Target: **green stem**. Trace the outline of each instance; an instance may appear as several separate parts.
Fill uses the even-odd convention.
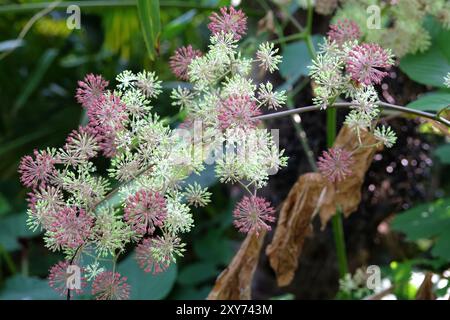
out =
[[[344,235],[342,224],[342,216],[340,210],[336,210],[335,214],[332,218],[332,225],[334,240],[335,240],[336,252],[338,260],[339,272],[341,278],[345,276],[348,272],[348,268]],[[327,145],[330,149],[333,145],[336,137],[336,133],[337,111],[335,108],[327,108],[326,112],[327,126]],[[331,105],[335,104],[333,100],[330,104]]]
[[[332,147],[336,137],[336,129],[337,115],[336,108],[327,108],[326,113],[326,117],[327,133],[326,138],[327,136],[327,145],[330,149]]]
[[[308,0],[307,24],[306,26],[305,35],[305,40],[310,54],[312,59],[316,58],[316,54],[314,46],[312,40],[312,34],[313,14],[313,7],[311,1],[312,0]]]
[[[346,253],[346,249],[344,235],[342,220],[342,215],[340,210],[337,210],[335,215],[332,218],[332,226],[334,237],[336,248],[340,278],[343,278],[348,272],[348,266]]]
[[[332,225],[336,248],[336,254],[337,252],[339,270],[341,279],[348,273],[348,268],[344,235],[340,210],[337,210],[332,219]],[[335,108],[327,108],[326,118],[327,128],[327,146],[332,147],[336,137],[336,121],[337,116]],[[313,11],[311,0],[308,0],[307,30],[306,42],[310,53],[314,59],[316,55],[311,36],[312,31]],[[333,105],[337,97],[329,104]]]
[[[281,37],[272,41],[271,42],[275,44],[282,44],[295,40],[305,39],[306,35],[302,32],[303,33],[298,33],[291,35],[283,37]]]
[[[346,250],[344,235],[342,224],[342,217],[339,209],[332,218],[332,226],[338,260],[339,272],[341,278],[345,276],[348,272],[348,267],[347,263]],[[327,128],[327,145],[330,149],[333,145],[336,137],[336,133],[337,111],[335,108],[327,108],[326,112]],[[335,102],[333,101],[330,105],[331,105]]]

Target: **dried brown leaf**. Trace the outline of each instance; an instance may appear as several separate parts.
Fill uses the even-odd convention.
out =
[[[323,229],[329,220],[336,213],[336,206],[340,207],[346,217],[356,210],[361,200],[361,188],[366,173],[378,148],[373,146],[378,141],[369,133],[362,131],[358,139],[357,134],[345,125],[340,131],[334,145],[352,152],[354,161],[352,168],[353,174],[337,185],[327,182],[320,173],[308,173],[301,175],[290,191],[282,207],[272,242],[266,250],[270,263],[276,274],[278,286],[287,286],[292,280],[298,265],[298,257],[300,256],[305,238],[311,230],[310,223],[315,214],[319,211]],[[357,148],[361,145],[370,147]]]
[[[274,14],[272,10],[269,10],[265,16],[260,20],[258,22],[257,34],[259,34],[265,32],[271,33],[275,33],[274,16]]]
[[[417,292],[415,300],[435,300],[436,296],[433,291],[433,286],[432,279],[433,273],[429,272],[427,272],[423,281]]]
[[[266,250],[271,266],[276,273],[278,285],[283,286],[287,285],[291,282],[298,264],[298,258],[301,252],[305,238],[311,230],[310,223],[312,217],[316,210],[321,193],[325,186],[324,178],[318,173],[308,173],[301,176],[290,191],[282,206],[275,233],[271,243]]]
[[[213,288],[207,298],[209,300],[251,300],[251,286],[254,272],[257,265],[264,237],[267,232],[263,231],[257,237],[254,233],[248,234],[240,248],[227,268],[219,275]]]
[[[327,223],[336,212],[338,206],[346,218],[357,209],[361,200],[361,189],[366,173],[372,162],[375,154],[378,150],[383,148],[379,146],[375,147],[377,141],[373,135],[365,131],[361,131],[359,139],[355,131],[344,125],[335,140],[334,147],[342,148],[353,153],[352,174],[342,181],[335,185],[328,182],[326,198],[320,210],[320,216],[323,229]],[[359,147],[360,143],[365,147]]]

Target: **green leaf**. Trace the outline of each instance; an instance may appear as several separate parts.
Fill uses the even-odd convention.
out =
[[[144,272],[137,264],[136,260],[134,258],[134,253],[132,253],[123,261],[118,264],[118,270],[122,276],[128,277],[127,283],[131,286],[130,299],[137,300],[153,300],[162,299],[168,295],[172,288],[175,282],[177,273],[177,265],[174,263],[164,272],[154,275],[153,274]]]
[[[444,164],[450,164],[450,144],[446,144],[439,146],[434,152],[435,156]]]
[[[412,208],[395,217],[393,220],[391,225],[393,229],[405,233],[408,240],[415,241],[422,239],[434,239],[435,243],[431,252],[436,257],[445,259],[450,262],[449,238],[450,230],[450,198],[444,198],[432,203],[423,204]]]
[[[419,110],[430,111],[439,111],[444,108],[450,105],[450,92],[446,91],[439,91],[437,92],[433,92],[422,95],[417,100],[412,102],[407,105],[407,107]]]
[[[188,286],[197,285],[201,283],[216,277],[220,272],[220,271],[215,264],[208,262],[199,262],[188,265],[181,270],[178,277],[178,282],[182,285]]]
[[[9,215],[0,219],[0,242],[7,251],[12,251],[20,249],[20,246],[18,242],[18,238],[26,238],[38,235],[29,229],[26,224],[27,217],[28,216],[24,213]]]
[[[413,55],[407,55],[401,60],[400,67],[401,70],[408,75],[408,77],[417,82],[422,84],[435,86],[436,87],[444,87],[444,78],[450,70],[450,65],[444,55],[436,45],[434,45],[424,53]]]
[[[47,280],[31,277],[25,277],[21,275],[18,275],[8,278],[5,285],[0,293],[0,300],[41,300],[60,299],[64,298],[60,296],[49,286]]]
[[[26,104],[28,100],[31,95],[39,85],[43,78],[46,73],[56,58],[59,51],[56,49],[52,48],[46,50],[44,54],[41,57],[36,63],[36,67],[33,71],[30,77],[26,81],[24,86],[13,107],[13,112],[17,112]]]
[[[173,38],[179,34],[187,27],[189,22],[191,22],[197,13],[197,10],[193,9],[192,9],[183,14],[172,21],[166,25],[162,31],[161,38],[168,40]]]
[[[150,59],[154,60],[156,56],[159,51],[159,41],[161,29],[160,14],[160,7],[159,0],[137,0],[138,15],[144,40]]]
[[[206,285],[199,288],[199,289],[191,287],[184,287],[178,288],[174,294],[170,297],[176,300],[205,300],[207,297],[212,288],[210,285]]]
[[[288,44],[285,48],[283,52],[283,59],[279,67],[280,73],[283,77],[286,80],[292,85],[302,76],[308,76],[309,71],[307,66],[311,65],[312,58],[308,50],[306,42],[302,40]],[[319,43],[323,41],[323,36],[314,35],[312,38],[313,43],[315,48],[317,48]]]
[[[425,52],[412,55],[412,54],[405,56],[401,61],[399,66],[402,71],[407,74],[409,78],[419,83],[444,88],[443,80],[447,73],[450,72],[450,41],[447,40],[450,38],[450,31],[443,29],[439,23],[433,19],[428,22],[427,28],[432,36],[432,46]]]
[[[230,261],[234,253],[232,247],[232,242],[225,237],[220,230],[210,229],[206,235],[200,238],[194,242],[194,250],[197,256],[201,259],[217,265],[227,265]]]
[[[1,193],[0,194],[0,216],[4,215],[5,214],[10,211],[11,207],[8,201],[5,196]]]

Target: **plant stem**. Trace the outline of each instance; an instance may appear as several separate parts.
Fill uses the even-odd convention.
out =
[[[336,211],[332,218],[332,227],[333,233],[336,249],[336,253],[338,260],[338,266],[339,270],[340,278],[343,278],[348,272],[348,266],[347,261],[345,241],[343,228],[342,223],[342,218],[341,211],[336,208]],[[333,145],[336,137],[337,129],[336,131],[337,119],[337,108],[327,108],[326,112],[327,130],[327,145],[330,149]],[[331,102],[330,100],[330,105],[333,105],[337,97],[337,95]]]
[[[348,266],[346,253],[346,249],[344,235],[342,220],[342,215],[341,210],[337,209],[335,214],[332,218],[332,226],[335,243],[339,270],[340,278],[343,278],[348,272]]]
[[[336,137],[336,119],[337,115],[336,108],[327,108],[326,113],[327,136],[327,145],[330,149],[333,145],[334,141]]]
[[[450,121],[434,113],[430,113],[401,106],[382,102],[378,102],[377,105],[383,109],[397,111],[403,113],[415,115],[420,117],[425,118],[442,123],[448,127],[450,127]],[[255,119],[264,120],[282,117],[287,116],[294,114],[300,114],[313,111],[318,111],[321,109],[319,107],[314,105],[309,106],[301,107],[289,110],[275,112],[255,117]],[[340,103],[329,104],[326,109],[335,108],[347,108],[353,106],[357,106],[358,104],[347,102],[338,102]]]
[[[275,44],[283,44],[290,41],[295,40],[305,39],[306,36],[305,33],[301,32],[302,33],[298,33],[283,37],[281,37],[272,41],[271,42]]]

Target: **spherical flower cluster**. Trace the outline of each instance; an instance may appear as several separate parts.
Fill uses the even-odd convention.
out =
[[[27,187],[34,188],[41,187],[45,187],[48,182],[54,177],[56,172],[55,167],[55,159],[51,152],[47,151],[41,151],[33,150],[34,158],[31,156],[27,156],[23,157],[20,163],[19,170],[20,175],[21,173],[21,182]]]
[[[241,10],[237,10],[230,6],[229,8],[225,7],[220,9],[220,14],[214,12],[210,17],[210,21],[208,27],[213,34],[229,33],[233,34],[234,39],[239,40],[246,33],[247,25],[247,19],[245,15]]]
[[[259,122],[253,118],[261,114],[260,110],[258,109],[255,101],[248,96],[230,96],[222,102],[222,104],[219,110],[218,118],[220,125],[221,129],[236,128],[254,128]]]
[[[70,159],[79,159],[80,161],[84,161],[95,157],[100,149],[99,144],[99,140],[96,131],[89,127],[84,127],[80,126],[77,130],[72,131],[67,138],[64,146],[65,154],[68,156],[67,161],[70,161]]]
[[[156,274],[165,271],[173,260],[174,261],[177,256],[183,256],[185,243],[181,243],[180,238],[168,234],[167,234],[153,238],[147,238],[136,248],[136,259],[140,267],[146,272],[150,272]]]
[[[124,217],[126,221],[136,233],[143,235],[147,233],[151,235],[155,230],[156,226],[162,226],[167,216],[167,210],[165,198],[160,193],[151,191],[141,190],[128,198],[125,204],[124,211],[125,212]]]
[[[358,26],[354,21],[346,19],[338,20],[336,24],[330,25],[330,29],[327,35],[330,40],[335,42],[339,45],[343,45],[345,43],[349,41],[357,40],[360,38],[361,34],[360,30]]]
[[[266,71],[273,72],[278,69],[277,65],[281,63],[282,59],[280,55],[276,55],[279,50],[278,48],[274,49],[274,44],[272,43],[267,43],[267,42],[261,44],[256,54],[256,61],[259,62],[259,66],[263,68]]]
[[[189,66],[193,59],[202,55],[202,51],[193,49],[191,45],[186,46],[188,47],[182,47],[177,49],[174,54],[170,59],[169,63],[173,73],[181,80],[189,80],[188,74],[188,70]]]
[[[89,123],[90,127],[95,128],[100,134],[104,134],[106,132],[115,132],[123,128],[124,124],[128,118],[126,111],[127,106],[123,103],[119,97],[113,94],[104,95],[95,101],[88,109]]]
[[[106,87],[109,85],[109,82],[105,80],[99,75],[88,74],[83,81],[78,81],[78,88],[76,92],[76,96],[77,100],[83,107],[88,108],[98,99],[104,95]]]
[[[78,288],[74,287],[74,289],[69,289],[67,285],[69,280],[71,281],[73,275],[68,272],[70,264],[68,261],[60,261],[50,268],[48,278],[49,284],[52,288],[63,296],[67,296],[68,294],[72,297],[73,293],[80,294],[83,292],[83,289],[86,285],[86,280],[84,276],[82,276],[83,271],[84,270],[80,269],[80,278],[73,281],[80,281]]]
[[[343,181],[352,172],[350,167],[353,163],[353,159],[351,153],[341,148],[332,148],[327,151],[323,151],[323,155],[319,159],[317,165],[321,174],[329,180],[330,182],[335,183]]]
[[[127,277],[122,277],[119,273],[115,272],[108,271],[104,271],[98,275],[94,280],[92,287],[92,294],[95,296],[96,300],[125,300],[129,299],[130,291],[130,287],[127,282]]]
[[[66,207],[54,214],[54,219],[49,229],[51,236],[51,240],[55,242],[56,247],[65,247],[75,249],[85,243],[90,234],[93,223],[93,218],[82,209],[78,209],[74,207]]]
[[[237,205],[233,213],[234,219],[234,225],[238,228],[240,232],[247,233],[253,233],[253,232],[257,235],[263,230],[269,230],[272,228],[267,224],[276,221],[274,216],[275,210],[271,207],[270,203],[263,198],[254,196],[245,196]]]
[[[364,85],[379,84],[381,81],[388,73],[379,69],[390,68],[393,64],[392,56],[389,50],[384,49],[376,44],[361,44],[353,47],[349,53],[346,63],[346,67],[347,71],[351,76],[353,80]]]

